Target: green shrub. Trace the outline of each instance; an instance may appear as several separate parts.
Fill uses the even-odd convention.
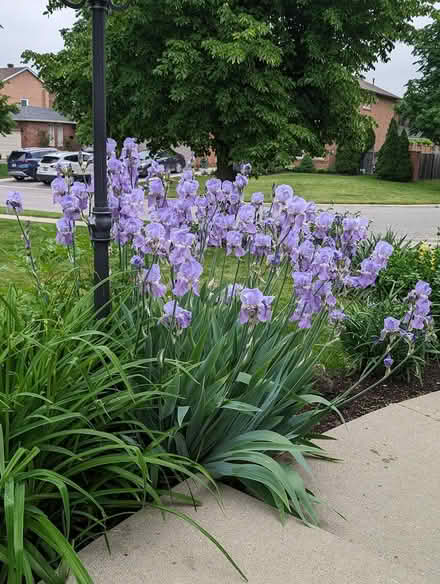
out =
[[[370,256],[379,241],[385,241],[393,246],[393,255],[407,250],[411,248],[411,241],[407,239],[407,236],[403,236],[395,232],[391,229],[389,229],[383,234],[379,234],[371,233],[366,240],[359,243],[355,256],[353,259],[353,263],[358,269],[363,259],[364,260]],[[390,291],[388,289],[386,296]],[[381,273],[384,274],[385,270]],[[389,262],[387,267],[389,267]]]
[[[399,138],[400,142],[400,155],[396,162],[395,176],[395,180],[403,182],[409,182],[412,178],[412,166],[409,149],[409,142],[406,130],[403,130]]]
[[[335,169],[337,173],[342,174],[351,175],[355,175],[359,174],[360,165],[361,157],[361,153],[349,145],[344,147],[338,147],[336,156]]]
[[[410,144],[423,145],[433,145],[433,141],[427,138],[409,138],[409,142]]]
[[[412,174],[412,168],[409,151],[408,152],[409,142],[405,129],[399,137],[398,130],[397,121],[393,118],[390,123],[387,133],[386,139],[382,147],[379,152],[376,167],[376,173],[379,178],[389,180],[405,182],[411,180]]]
[[[379,276],[375,290],[375,295],[382,300],[392,293],[398,291],[400,295],[405,296],[413,289],[418,280],[423,280],[429,283],[432,289],[431,299],[433,303],[432,311],[435,321],[436,327],[440,329],[440,247],[433,247],[423,242],[415,246],[407,246],[395,249],[389,260],[388,266]]]
[[[301,162],[297,168],[299,173],[300,172],[307,173],[311,173],[315,172],[315,169],[312,157],[308,154],[304,154],[303,158],[302,158]]]
[[[387,299],[376,301],[370,296],[365,303],[353,303],[346,311],[346,318],[341,336],[341,340],[344,348],[350,357],[356,370],[363,370],[376,362],[378,363],[378,374],[385,374],[385,368],[382,363],[387,351],[386,342],[380,342],[380,335],[384,325],[384,319],[390,316],[400,320],[407,310],[406,304],[391,296]],[[413,350],[408,357],[408,342],[402,337],[395,341],[392,348],[392,356],[395,362],[401,364],[399,368],[394,370],[394,374],[400,375],[404,374],[408,376],[413,375],[421,380],[425,361],[429,353],[435,354],[435,336],[427,340],[424,335],[416,337]]]

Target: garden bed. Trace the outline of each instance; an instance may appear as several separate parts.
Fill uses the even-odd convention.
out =
[[[418,379],[395,376],[387,379],[375,388],[340,409],[346,423],[364,415],[392,404],[440,390],[440,364],[436,362],[426,366],[422,384]],[[321,380],[316,384],[316,389],[329,400],[335,398],[347,389],[356,381],[355,377],[349,377],[342,375],[337,377]],[[341,420],[336,414],[332,413],[315,427],[318,432],[325,432],[342,424]],[[374,379],[370,378],[360,384],[359,391],[374,383]]]

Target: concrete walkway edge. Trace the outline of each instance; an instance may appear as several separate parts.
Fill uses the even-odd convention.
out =
[[[246,574],[251,584],[393,584],[437,584],[440,580],[440,460],[437,452],[440,433],[440,391],[373,412],[329,432],[337,441],[330,442],[329,453],[345,461],[339,464],[313,460],[313,489],[318,489],[346,519],[327,509],[322,511],[322,527],[309,529],[292,518],[283,527],[274,509],[232,488],[221,487],[224,508],[220,507],[204,487],[195,488],[194,495],[205,503],[196,510],[186,507],[180,508],[217,538]],[[239,575],[218,551],[204,536],[183,521],[171,516],[164,521],[156,510],[146,508],[136,513],[108,533],[112,552],[109,556],[103,537],[97,540],[80,553],[96,584],[232,584],[243,582]],[[178,490],[186,489],[184,482]]]

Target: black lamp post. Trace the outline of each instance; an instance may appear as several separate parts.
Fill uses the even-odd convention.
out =
[[[92,229],[92,238],[94,245],[94,269],[96,290],[94,298],[96,314],[100,317],[106,317],[110,311],[109,256],[108,250],[110,241],[111,219],[111,211],[108,206],[107,191],[106,118],[105,65],[105,27],[106,17],[108,9],[119,10],[124,7],[113,4],[112,0],[61,0],[66,6],[76,9],[83,8],[88,1],[92,14],[92,26],[93,34],[92,38],[93,58],[93,121],[94,143],[94,206],[93,210],[94,222]]]

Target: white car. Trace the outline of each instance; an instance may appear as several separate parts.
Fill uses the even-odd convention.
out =
[[[63,167],[71,166],[75,180],[83,180],[84,178],[89,182],[93,173],[93,154],[89,152],[53,152],[43,157],[38,166],[36,176],[37,180],[46,184],[50,184],[57,176],[57,172],[56,168],[59,163]]]

